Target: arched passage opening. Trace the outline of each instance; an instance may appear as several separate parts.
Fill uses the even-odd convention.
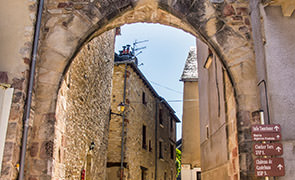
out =
[[[219,58],[228,74],[229,80],[234,89],[237,106],[237,121],[238,128],[241,132],[239,138],[239,143],[243,143],[245,137],[249,135],[249,132],[245,132],[250,124],[250,119],[249,114],[257,109],[257,105],[255,66],[251,42],[248,30],[244,33],[238,32],[239,27],[234,23],[229,22],[228,18],[234,15],[224,12],[226,8],[230,9],[238,5],[234,3],[230,5],[226,4],[215,4],[210,1],[186,2],[180,1],[170,2],[162,1],[114,2],[110,3],[97,1],[93,1],[85,4],[48,2],[48,8],[45,16],[43,37],[41,42],[38,78],[36,90],[36,106],[33,130],[35,130],[35,135],[30,141],[30,145],[38,141],[41,147],[37,147],[40,154],[38,157],[29,157],[30,166],[29,169],[35,169],[34,167],[38,166],[37,162],[45,164],[46,174],[43,170],[34,174],[39,177],[44,176],[49,177],[53,177],[57,171],[53,168],[55,160],[52,151],[56,143],[55,138],[53,133],[42,133],[42,127],[49,127],[56,132],[56,102],[59,89],[68,70],[71,65],[72,60],[77,56],[81,49],[86,48],[88,42],[106,31],[127,23],[143,22],[160,23],[182,29],[194,35],[205,42],[215,53]],[[251,160],[251,154],[248,152],[240,152],[240,157],[244,157],[244,161]],[[249,170],[246,168],[240,169],[241,172]],[[45,149],[45,155],[40,155]],[[241,18],[243,22],[246,16]]]

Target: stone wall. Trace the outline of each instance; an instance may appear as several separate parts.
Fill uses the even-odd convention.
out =
[[[52,121],[55,121],[55,115],[57,95],[63,73],[81,46],[92,38],[110,29],[127,23],[142,22],[160,23],[180,28],[197,36],[206,42],[216,53],[220,58],[224,65],[234,86],[238,105],[239,121],[238,126],[243,126],[242,123],[249,122],[249,113],[260,108],[256,89],[257,87],[254,56],[252,46],[250,23],[248,17],[248,5],[249,1],[225,0],[216,1],[210,0],[186,1],[180,0],[175,1],[159,0],[141,0],[135,1],[131,0],[123,1],[118,0],[74,1],[61,2],[60,0],[45,1],[43,15],[40,42],[38,54],[38,69],[35,89],[36,97],[32,110],[32,118],[37,124],[30,123],[32,133],[29,140],[29,149],[40,151],[41,145],[36,143],[36,139],[42,139],[43,149],[51,150],[52,133],[48,133],[46,138],[42,133],[52,131]],[[1,82],[7,82],[14,85],[15,89],[9,123],[5,159],[2,170],[7,178],[16,177],[21,134],[24,99],[26,98],[26,88],[32,43],[32,33],[33,35],[36,9],[36,1],[28,0],[20,2],[6,2],[1,6],[1,17],[5,17],[1,23],[1,71]],[[27,156],[27,161],[34,172],[27,168],[28,173],[36,176],[41,175],[43,170],[37,170],[40,164],[46,166],[46,172],[54,164],[51,158],[43,157],[38,161],[34,160],[35,154]],[[241,134],[249,135],[249,129],[241,127]],[[50,178],[51,173],[44,175],[45,178]]]
[[[62,179],[80,179],[81,171],[85,168],[87,178],[101,180],[105,179],[106,156],[108,128],[109,124],[109,115],[111,92],[111,82],[113,65],[114,31],[109,31],[94,39],[84,46],[73,61],[66,74],[59,90],[56,115],[53,158],[54,162],[53,169],[53,178]],[[93,141],[95,145],[93,150],[88,149]],[[39,155],[42,156],[42,150]],[[86,158],[88,154],[88,159]]]
[[[36,103],[38,108],[35,109],[36,121],[41,122],[43,117],[49,116],[55,114],[57,93],[63,70],[65,69],[81,46],[90,39],[108,30],[128,23],[145,22],[159,23],[179,28],[191,33],[208,44],[219,57],[227,71],[235,89],[238,108],[237,112],[246,116],[239,116],[241,122],[248,121],[247,116],[253,111],[259,109],[258,97],[256,89],[257,87],[255,65],[251,36],[251,28],[248,27],[250,23],[248,17],[248,7],[249,1],[227,0],[214,1],[210,0],[185,1],[181,0],[172,1],[162,0],[139,0],[135,1],[131,0],[121,1],[117,0],[77,1],[73,1],[62,2],[59,0],[52,0],[45,3],[44,17],[42,20],[42,29],[40,49],[40,57],[38,78],[35,83],[39,85],[36,90]],[[249,131],[241,129],[242,134],[248,135]],[[45,158],[42,163],[52,164]],[[239,123],[238,126],[244,126]]]
[[[173,133],[169,130],[170,124],[169,118],[170,114],[169,110],[162,103],[159,108],[163,109],[163,125],[158,125],[158,138],[157,142],[155,140],[156,105],[157,95],[153,94],[151,91],[130,65],[128,65],[127,73],[126,94],[126,103],[125,134],[124,157],[124,162],[127,163],[127,167],[124,172],[125,179],[141,179],[141,167],[147,168],[145,174],[146,179],[155,179],[155,156],[157,155],[158,168],[157,169],[158,179],[163,179],[165,171],[168,179],[173,173],[175,178],[175,157],[170,159],[170,141],[169,137],[175,137],[175,125]],[[121,150],[122,117],[116,115],[112,115],[110,127],[108,153],[108,163],[113,165],[116,163],[117,167],[109,167],[108,172],[109,180],[119,179],[119,169]],[[114,67],[112,99],[112,111],[117,113],[117,107],[120,102],[123,102],[124,74],[125,70],[125,64],[121,64]],[[163,159],[158,159],[159,149],[157,152],[154,144],[160,142],[158,140],[161,140],[163,144]],[[143,125],[146,126],[146,145],[143,149],[142,142],[142,133]],[[146,104],[142,100],[143,93],[144,91]],[[117,176],[113,177],[115,173]]]
[[[175,144],[176,140],[175,136],[170,136],[171,133],[175,133],[175,127],[173,132],[170,132],[170,121],[171,113],[164,104],[164,103],[159,104],[159,106],[160,111],[162,108],[162,116],[163,122],[162,124],[158,123],[158,140],[159,138],[157,152],[158,160],[158,164],[157,179],[162,180],[167,180],[171,178],[172,178],[172,180],[176,179],[176,175],[175,160],[176,156],[175,149],[176,148]],[[162,146],[163,158],[159,158],[160,149],[159,144],[160,140],[162,142]],[[171,160],[170,152],[170,148],[171,144],[173,146],[174,154],[172,159]],[[159,119],[161,115],[159,110]],[[172,137],[174,138],[169,138]]]

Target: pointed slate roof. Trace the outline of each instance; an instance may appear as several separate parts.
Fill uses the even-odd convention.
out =
[[[198,71],[197,56],[196,47],[191,47],[187,58],[186,61],[184,69],[181,77],[181,81],[198,81]]]

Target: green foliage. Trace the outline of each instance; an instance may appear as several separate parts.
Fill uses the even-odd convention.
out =
[[[181,151],[180,150],[176,148],[176,162],[175,162],[176,164],[176,168],[177,172],[176,177],[178,177],[181,170]]]

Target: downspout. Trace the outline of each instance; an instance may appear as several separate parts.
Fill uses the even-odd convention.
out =
[[[25,114],[23,122],[24,123],[24,127],[22,139],[22,144],[20,162],[19,175],[18,180],[23,180],[24,176],[24,170],[26,151],[27,141],[30,113],[32,98],[32,93],[33,89],[35,72],[36,64],[36,59],[37,55],[39,38],[41,25],[42,12],[43,10],[44,0],[40,0],[39,2],[37,18],[35,29],[35,30],[32,55],[31,59],[32,59],[30,71],[29,84],[27,93],[28,95],[27,97],[25,110],[24,114]]]
[[[158,153],[157,151],[158,147],[157,149],[158,141],[158,113],[159,101],[157,96],[156,99],[157,97],[156,101],[156,105],[155,116],[155,180],[157,180],[157,166],[158,162],[157,164],[158,159],[157,155]]]
[[[265,49],[264,44],[265,46],[265,38],[263,34],[263,21],[260,10],[261,0],[254,0],[250,1],[250,9],[251,23],[254,46],[255,56],[256,71],[257,75],[258,83],[257,85],[259,89],[261,108],[264,112],[268,112],[264,115],[264,117],[266,123],[270,123],[270,117],[269,106],[267,90],[267,79],[266,64]],[[264,89],[260,86],[262,82],[263,84],[264,82]]]
[[[264,79],[260,81],[257,86],[261,86],[260,85],[262,82],[264,84],[264,88],[265,92],[264,91],[265,96],[266,106],[267,116],[267,120],[266,124],[270,124],[270,117],[269,108],[268,95],[266,83],[266,82]],[[264,122],[265,124],[265,121]]]
[[[120,169],[121,171],[120,176],[120,180],[123,180],[124,174],[124,166],[123,168],[124,160],[124,128],[125,124],[124,126],[125,112],[125,108],[124,111],[122,113],[122,126],[121,143],[121,160]],[[125,106],[126,96],[126,88],[127,72],[127,63],[125,63],[124,81],[123,98],[123,103]]]

